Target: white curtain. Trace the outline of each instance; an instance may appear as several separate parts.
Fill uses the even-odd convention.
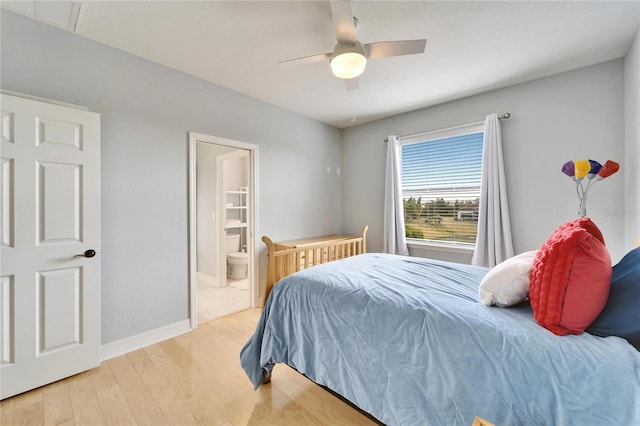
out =
[[[484,140],[482,166],[481,188],[476,247],[472,259],[472,264],[476,265],[492,267],[514,255],[507,198],[502,149],[501,127],[497,114],[493,113],[486,117],[484,125]]]
[[[402,161],[401,152],[401,145],[398,137],[393,135],[388,137],[386,168],[385,199],[384,212],[383,247],[383,252],[394,254],[405,255],[409,254],[404,230],[405,226],[401,182]]]

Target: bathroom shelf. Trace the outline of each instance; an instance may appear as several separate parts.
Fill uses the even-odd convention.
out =
[[[248,191],[234,190],[226,191],[226,202],[227,218],[236,220],[240,222],[229,223],[225,224],[227,229],[232,229],[247,228],[247,222],[248,206],[247,199]]]
[[[247,223],[235,223],[233,224],[228,224],[227,223],[226,228],[229,229],[246,228],[247,227]]]

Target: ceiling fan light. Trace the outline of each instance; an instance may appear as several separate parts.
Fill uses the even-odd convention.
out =
[[[336,77],[344,79],[349,79],[357,77],[364,72],[366,65],[366,58],[362,54],[355,52],[346,52],[332,58],[330,64],[333,73]]]
[[[353,42],[339,42],[335,47],[332,55],[330,61],[331,70],[336,77],[344,79],[349,79],[357,77],[364,72],[367,62],[365,49],[361,43],[357,41]]]

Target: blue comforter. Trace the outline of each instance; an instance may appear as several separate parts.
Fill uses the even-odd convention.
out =
[[[478,302],[478,285],[488,269],[417,258],[380,254],[366,254],[306,269],[283,279],[273,289],[254,334],[241,352],[241,363],[256,389],[271,371],[275,362],[288,364],[317,383],[327,386],[387,425],[470,425],[476,415],[498,425],[640,425],[640,353],[624,340],[616,337],[603,338],[584,333],[578,336],[557,336],[536,324],[528,304],[507,308],[487,307]]]

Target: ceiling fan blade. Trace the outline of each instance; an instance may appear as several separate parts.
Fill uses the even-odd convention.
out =
[[[325,54],[320,54],[303,57],[292,59],[277,62],[279,64],[285,66],[300,65],[314,63],[329,59],[332,53],[323,53]]]
[[[347,41],[354,42],[356,41],[355,26],[351,5],[349,1],[340,0],[340,1],[330,1],[332,19],[336,35],[337,41]]]
[[[378,58],[424,53],[427,39],[420,39],[418,40],[412,40],[392,41],[378,42],[366,44],[364,46],[369,53],[367,58]]]
[[[357,77],[349,79],[344,79],[345,85],[346,90],[349,91],[355,90],[359,88],[359,79],[360,78]]]

